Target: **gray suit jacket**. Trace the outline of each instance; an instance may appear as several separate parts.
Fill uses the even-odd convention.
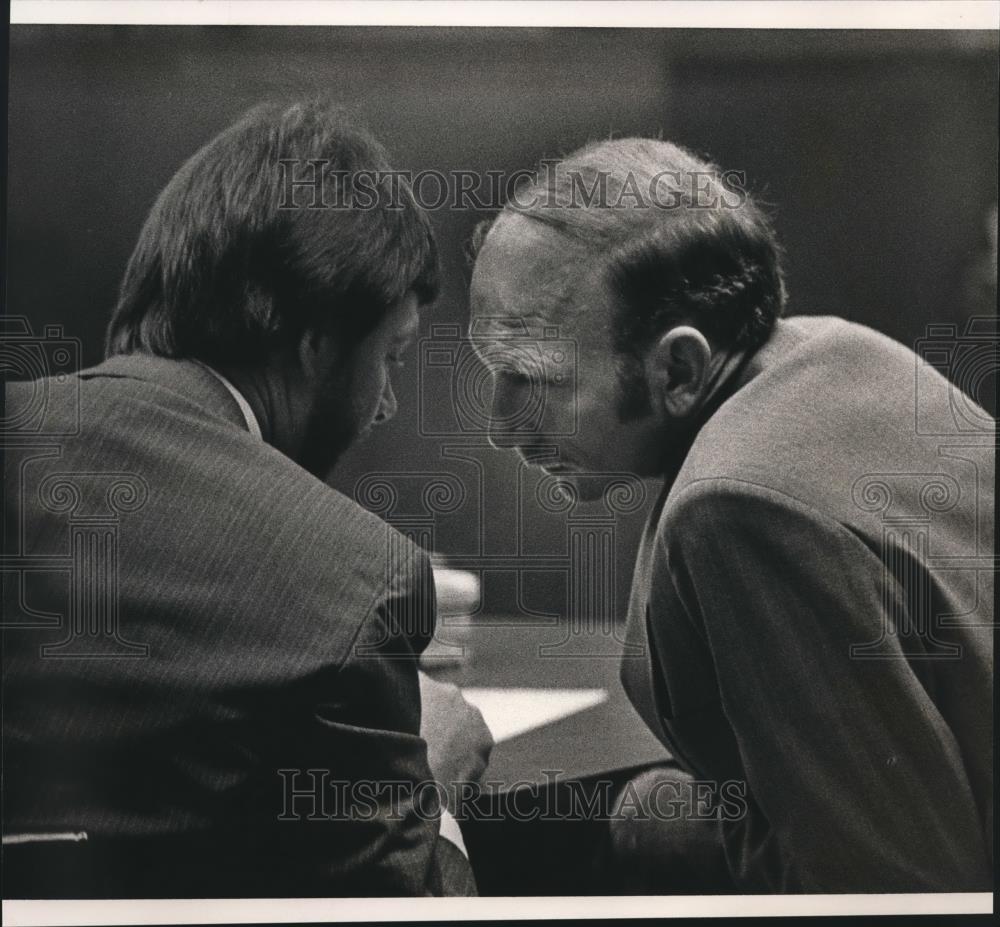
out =
[[[747,802],[719,806],[729,867],[743,890],[828,892],[988,890],[992,884],[992,658],[994,438],[991,419],[906,348],[868,329],[833,318],[798,318],[780,322],[774,336],[749,362],[728,397],[703,425],[648,523],[633,584],[628,633],[648,657],[623,664],[623,681],[640,713],[682,764],[718,792],[726,781],[745,791]]]
[[[427,556],[380,520],[248,433],[236,402],[217,379],[196,364],[136,355],[115,358],[63,381],[8,386],[8,408],[24,408],[43,395],[43,415],[11,440],[5,459],[6,533],[4,680],[5,832],[87,832],[89,853],[109,870],[97,894],[367,895],[473,892],[469,866],[439,834],[432,789],[415,809],[414,784],[431,779],[420,729],[420,703],[415,659],[434,631],[433,579]]]

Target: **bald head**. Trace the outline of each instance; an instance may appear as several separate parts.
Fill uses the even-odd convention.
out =
[[[702,331],[710,341],[723,347],[754,348],[766,340],[786,301],[779,246],[766,216],[734,179],[740,174],[722,171],[678,145],[658,139],[627,138],[590,144],[573,153],[516,193],[494,224],[480,249],[503,244],[506,260],[521,260],[520,269],[536,268],[535,285],[537,292],[576,289],[601,293],[603,306],[612,313],[611,324],[618,351],[636,358],[671,324],[690,324]],[[534,261],[528,251],[537,247],[545,252]]]

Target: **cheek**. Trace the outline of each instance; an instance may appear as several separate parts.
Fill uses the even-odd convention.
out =
[[[546,393],[544,405],[544,419],[552,424],[545,430],[570,437],[580,429],[586,420],[586,406],[582,401],[587,397],[581,397],[578,391],[573,389],[559,388],[554,389],[550,387]]]
[[[342,415],[347,415],[357,424],[368,424],[378,404],[383,381],[379,371],[363,358],[359,357],[349,377],[339,382],[333,392],[329,395],[328,400],[338,406]]]
[[[603,374],[595,376],[580,376],[571,386],[557,391],[561,407],[575,410],[581,428],[585,423],[603,420],[614,407],[614,390],[609,388],[608,377]]]
[[[387,387],[387,377],[384,371],[379,370],[366,377],[363,387],[359,392],[357,403],[357,411],[363,418],[363,424],[368,424],[378,411]]]
[[[532,402],[532,392],[530,383],[505,376],[500,376],[493,380],[489,389],[487,403],[490,407],[491,416],[496,420],[506,423],[514,423],[526,417],[526,413],[530,413]]]

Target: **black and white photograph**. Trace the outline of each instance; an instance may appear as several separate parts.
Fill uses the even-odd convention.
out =
[[[12,2],[9,29],[2,338],[2,890],[4,922],[22,925],[664,918],[707,924],[726,918],[837,916],[952,925],[992,923],[995,862],[993,693],[997,372],[998,89],[1000,2],[400,3]]]

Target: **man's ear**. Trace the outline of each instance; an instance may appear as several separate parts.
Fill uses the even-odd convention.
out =
[[[679,325],[665,332],[654,344],[645,357],[646,373],[654,409],[671,419],[684,419],[694,414],[701,406],[710,377],[711,347],[705,336],[693,326]]]

